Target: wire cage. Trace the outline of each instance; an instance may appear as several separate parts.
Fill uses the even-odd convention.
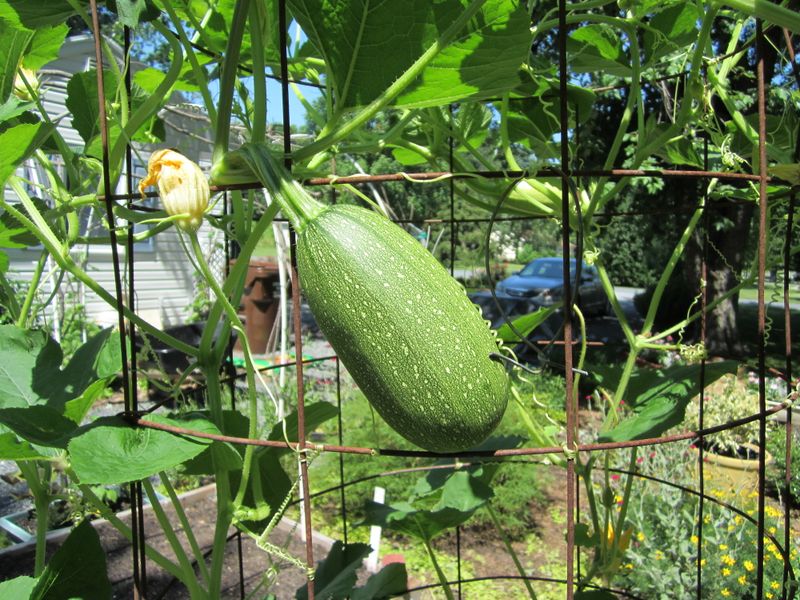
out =
[[[441,181],[450,197],[450,217],[437,221],[448,229],[450,269],[454,273],[459,232],[470,226],[482,231],[488,241],[495,224],[504,220],[502,206],[507,194],[483,217],[472,219],[456,218],[455,181],[466,177],[498,180],[509,186],[522,177],[549,177],[558,182],[561,215],[576,215],[560,221],[560,245],[566,306],[553,338],[544,344],[528,343],[526,350],[538,356],[544,346],[561,348],[558,364],[564,375],[566,425],[563,445],[548,446],[526,445],[448,454],[417,450],[347,446],[347,425],[341,415],[342,368],[334,355],[311,359],[302,357],[301,287],[292,246],[291,277],[296,361],[263,369],[294,369],[297,391],[297,439],[262,439],[200,432],[157,422],[140,410],[136,393],[137,365],[124,339],[137,335],[123,308],[136,306],[135,250],[131,241],[122,257],[114,232],[123,225],[114,213],[115,202],[135,208],[139,194],[106,194],[105,199],[111,235],[122,358],[126,417],[133,425],[239,445],[282,448],[337,456],[340,484],[313,494],[307,460],[301,458],[297,505],[301,506],[305,564],[314,565],[323,558],[315,553],[313,528],[314,500],[322,496],[339,505],[343,543],[349,544],[348,488],[363,481],[464,466],[503,463],[536,470],[545,456],[563,456],[563,505],[565,534],[563,576],[554,578],[516,572],[471,576],[461,569],[466,541],[460,526],[455,528],[456,577],[446,577],[459,597],[477,597],[470,590],[476,582],[486,579],[517,581],[519,596],[525,595],[525,584],[556,583],[564,597],[641,597],[606,583],[577,584],[591,567],[588,533],[580,518],[590,509],[580,487],[581,480],[591,480],[594,461],[577,461],[578,457],[596,457],[599,465],[612,450],[631,450],[630,467],[609,466],[605,474],[640,481],[648,480],[698,498],[697,535],[690,540],[695,549],[694,596],[702,599],[709,575],[704,572],[704,518],[719,505],[755,529],[753,553],[746,558],[755,586],[754,597],[796,598],[795,574],[790,560],[792,523],[789,509],[782,512],[783,538],[769,529],[766,478],[767,461],[766,432],[768,419],[779,413],[786,417],[785,484],[788,491],[792,450],[792,412],[786,404],[768,405],[766,356],[769,328],[766,284],[771,180],[765,168],[758,174],[710,170],[706,152],[704,169],[606,168],[576,164],[569,143],[581,143],[580,125],[570,126],[578,107],[569,105],[568,37],[574,26],[567,20],[569,5],[559,1],[553,38],[558,57],[557,105],[559,156],[538,171],[479,171],[463,173],[451,162],[448,172],[384,173],[309,179],[303,184],[336,194],[337,186],[400,181]],[[697,428],[692,431],[598,442],[580,437],[581,409],[573,393],[577,377],[584,375],[577,354],[583,338],[571,309],[580,275],[570,270],[570,257],[584,261],[582,203],[574,183],[592,177],[611,182],[644,178],[674,185],[705,186],[709,181],[751,186],[758,189],[757,286],[757,354],[744,360],[757,373],[758,409],[751,414],[709,427],[703,421],[708,372],[717,368],[701,352],[696,358],[695,385],[701,397]],[[714,497],[705,482],[708,449],[704,442],[713,435],[749,423],[756,423],[758,434],[757,471],[759,475],[752,512]],[[326,362],[336,370],[329,383],[339,401],[338,439],[332,444],[308,440],[305,427],[307,382],[303,372],[317,362]],[[654,477],[637,468],[636,450],[692,442],[696,445],[694,487]],[[785,384],[785,397],[794,398],[790,275],[795,196],[793,189],[786,199],[782,268],[785,365],[776,371]],[[141,482],[132,483],[132,589],[135,598],[156,597],[148,589],[148,561],[145,551],[144,493]],[[281,55],[282,143],[287,157],[292,151],[289,97],[291,80],[287,50],[287,1],[279,0],[276,4]],[[753,51],[757,54],[758,164],[767,165],[767,109],[764,58],[766,40],[759,21]],[[697,338],[704,341],[714,324],[708,321],[706,284],[712,277],[710,255],[715,252],[706,233],[699,257],[703,282],[698,284]],[[99,123],[102,139],[104,189],[110,190],[109,133],[103,70],[98,69]],[[701,231],[710,232],[720,209],[704,200],[692,213]],[[771,552],[784,564],[780,590],[770,593],[764,567]],[[375,474],[356,480],[348,479],[344,456],[372,462]],[[95,0],[90,1],[97,65],[104,62],[103,32]],[[607,221],[643,215],[658,218],[662,207],[636,206],[631,211],[602,214]],[[239,549],[239,596],[244,599],[252,591],[243,571],[241,534],[233,534],[228,541]],[[795,80],[800,80],[792,36],[786,31],[785,41]],[[385,456],[419,461],[396,470],[381,467]],[[219,383],[229,386],[234,399],[238,373],[230,367]],[[441,587],[442,583],[420,582],[404,591],[408,594]],[[260,189],[260,183],[218,187],[212,191]],[[135,33],[124,29],[124,53],[128,54]],[[599,534],[614,539],[614,527],[607,523]],[[309,577],[306,597],[315,598],[315,581]],[[494,260],[486,246],[486,272],[491,274]],[[236,251],[226,242],[226,266]],[[130,97],[132,86],[129,71],[125,83]],[[169,597],[171,585],[160,591],[160,597]],[[136,183],[128,176],[127,189],[133,191]],[[126,157],[129,167],[133,156],[129,144]],[[220,211],[228,212],[227,194]],[[667,76],[680,81],[682,73]],[[424,224],[425,214],[413,220]],[[451,106],[450,118],[458,107]]]

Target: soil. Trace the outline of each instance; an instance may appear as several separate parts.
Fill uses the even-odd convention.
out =
[[[112,584],[114,599],[133,599],[132,553],[130,543],[107,522],[101,520],[93,522],[106,554],[108,576]],[[203,489],[185,502],[185,509],[201,548],[205,552],[211,548],[215,510],[213,487]],[[159,599],[182,600],[190,598],[187,589],[148,559],[146,566],[146,598],[153,600]],[[259,583],[269,567],[269,556],[257,547],[251,539],[242,536],[242,567],[245,590],[252,591]],[[221,600],[232,600],[241,598],[238,556],[238,540],[231,536],[226,549]],[[22,575],[30,575],[33,571],[33,547],[29,546],[21,551],[0,553],[0,581]],[[278,560],[279,576],[269,589],[280,599],[294,598],[296,589],[305,584],[305,575],[298,568]],[[295,525],[287,520],[277,527],[270,539],[272,543],[286,548],[293,556],[305,556],[305,544],[301,542]],[[151,511],[146,511],[145,529],[147,542],[159,552],[170,558],[174,556]],[[323,557],[328,553],[329,541],[322,537],[314,546],[315,557]],[[189,547],[174,512],[168,509],[167,513],[180,540]],[[47,549],[48,558],[56,551],[61,542],[49,542]],[[124,514],[120,516],[126,524],[130,524],[130,516]]]

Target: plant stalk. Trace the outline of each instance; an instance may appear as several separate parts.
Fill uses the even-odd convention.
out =
[[[431,561],[432,565],[436,571],[437,577],[442,587],[444,593],[447,600],[455,600],[454,594],[442,569],[435,555],[429,539],[422,537],[423,543]]]

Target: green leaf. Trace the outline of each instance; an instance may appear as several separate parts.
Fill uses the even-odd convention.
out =
[[[438,501],[432,508],[419,509],[410,502],[402,502],[388,505],[367,501],[365,505],[365,520],[361,524],[378,525],[387,529],[401,532],[416,538],[430,540],[447,529],[460,525],[469,519],[475,511],[486,503],[493,495],[492,489],[486,482],[466,471],[461,470],[450,475],[442,487]]]
[[[420,0],[399,3],[364,0],[289,0],[290,10],[326,63],[328,79],[337,111],[346,111],[369,103],[378,97],[426,51],[465,8],[466,0],[446,0],[434,3]],[[468,98],[474,99],[491,97],[511,88],[517,83],[517,73],[528,52],[531,36],[528,16],[522,3],[505,0],[489,0],[456,41],[440,51],[413,85],[395,101],[398,106],[431,106]]]
[[[4,239],[0,245],[7,247],[17,247],[34,246],[40,243],[39,239],[24,225],[8,212],[3,212],[0,216],[0,238]],[[52,211],[44,201],[38,198],[32,198],[33,205],[49,224]],[[30,219],[30,213],[26,207],[17,203],[16,208]],[[55,231],[59,231],[59,227],[54,227]]]
[[[176,434],[149,428],[135,427],[118,417],[104,417],[86,427],[69,442],[68,448],[74,470],[82,483],[99,484],[115,484],[139,480],[176,466],[196,456],[210,444],[211,440]],[[189,415],[180,419],[173,419],[151,414],[147,420],[209,433],[219,433],[218,429],[209,421]]]
[[[367,501],[364,506],[365,518],[361,525],[376,525],[391,531],[404,533],[416,539],[425,540],[430,540],[446,530],[461,525],[471,517],[474,511],[465,512],[452,508],[444,508],[440,510],[418,510],[408,502],[400,502],[390,505]]]
[[[468,472],[471,477],[489,486],[500,465],[496,462],[485,462],[462,467],[444,468],[439,468],[429,471],[425,476],[418,479],[412,492],[411,501],[441,492],[455,472]],[[507,435],[503,436],[492,436],[473,450],[481,452],[509,448],[520,448],[527,438],[516,435]],[[447,460],[441,460],[436,465],[444,465],[452,463]]]
[[[100,378],[106,378],[118,374],[122,368],[121,355],[121,345],[119,333],[111,328],[106,328],[92,337],[75,352],[62,373],[64,378],[68,381],[69,388],[65,397],[72,397],[75,391],[83,390],[91,383]],[[50,397],[58,397],[58,392],[54,391]]]
[[[366,583],[363,587],[355,588],[350,595],[350,600],[374,600],[392,597],[403,594],[408,588],[408,577],[405,564],[399,563],[392,563],[384,567],[377,573],[369,577]]]
[[[20,26],[15,26],[8,21],[0,18],[0,102],[4,102],[12,95],[16,73],[25,52],[35,32]]]
[[[0,17],[18,26],[22,26],[33,30],[49,26],[65,23],[68,18],[75,14],[75,10],[70,4],[69,0],[4,0],[0,5]],[[77,4],[87,7],[89,0],[78,0]]]
[[[120,369],[119,335],[110,329],[103,330],[78,349],[65,369],[60,368],[63,357],[60,346],[50,338],[47,332],[40,330],[25,330],[12,325],[1,325],[0,330],[0,409],[24,407],[47,404],[49,408],[72,419],[82,418],[86,403],[98,393],[97,379],[105,380]],[[73,403],[65,412],[65,407],[68,402],[79,398],[83,400]]]
[[[145,22],[154,20],[160,18],[161,12],[153,3],[152,0],[107,0],[107,7],[118,15],[120,23],[125,26],[135,29],[140,22]]]
[[[422,164],[426,164],[427,160],[423,156],[416,152],[403,148],[392,148],[392,155],[396,161],[405,166],[410,166]]]
[[[319,563],[314,575],[315,597],[324,598],[328,600],[343,600],[348,597],[357,580],[357,571],[361,566],[364,558],[371,552],[371,548],[367,544],[359,543],[345,545],[340,541],[335,541],[326,558]],[[298,589],[295,595],[296,600],[308,600],[308,589],[305,585]]]
[[[453,508],[465,513],[475,511],[494,495],[490,486],[479,478],[466,471],[457,471],[448,480],[442,489],[442,495],[434,509],[445,508]]]
[[[631,75],[631,70],[619,36],[611,27],[601,24],[584,25],[573,31],[568,38],[567,47],[569,54],[569,65],[576,73],[604,71],[608,74],[625,77]]]
[[[53,376],[61,362],[62,356],[60,347],[43,330],[24,330],[11,325],[1,325],[0,330],[0,408],[23,407],[45,403],[46,399],[39,392],[42,380]]]
[[[788,164],[779,164],[773,165],[768,168],[770,176],[779,178],[795,186],[800,185],[800,163],[790,163]]]
[[[42,145],[54,130],[54,126],[44,123],[22,124],[10,128],[0,134],[0,186],[4,185],[9,176],[13,174],[18,166],[25,160],[38,148]]]
[[[647,28],[644,33],[645,64],[651,65],[657,60],[676,50],[683,51],[695,41],[697,34],[697,25],[702,16],[699,8],[694,4],[681,2],[668,7],[655,14],[650,20]]]
[[[36,578],[25,576],[20,576],[13,579],[2,582],[0,582],[0,597],[15,600],[28,600],[36,585],[38,580]]]
[[[49,63],[57,59],[69,29],[66,23],[62,23],[49,27],[44,27],[36,29],[34,33],[33,38],[29,45],[29,49],[23,59],[23,65],[27,68],[35,71],[40,69]]]
[[[600,542],[597,532],[590,532],[589,526],[584,523],[575,523],[575,545],[582,547],[597,547]]]
[[[64,416],[79,425],[86,417],[90,409],[106,390],[113,379],[110,377],[104,379],[100,379],[88,385],[81,395],[73,399],[66,402],[64,406]]]
[[[63,544],[56,552],[39,578],[30,596],[31,600],[106,600],[111,598],[112,592],[106,569],[106,553],[101,544],[99,536],[88,520],[85,520],[72,531]]]
[[[511,98],[509,104],[508,125],[510,139],[530,147],[537,142],[543,149],[552,142],[552,136],[560,131],[560,87],[557,79],[542,77],[537,78],[518,87],[514,93],[524,96],[520,98]],[[567,88],[567,106],[572,120],[577,119],[581,122],[585,122],[591,117],[596,95],[592,90],[569,84]],[[553,152],[550,148],[545,152]]]
[[[0,217],[0,247],[5,248],[22,248],[29,244],[21,242],[20,238],[25,239],[28,230],[21,226],[13,226],[18,222],[5,211]],[[6,270],[0,269],[1,272]]]
[[[39,452],[29,443],[20,439],[12,432],[0,433],[0,460],[12,460],[16,461],[29,460],[47,460],[49,457]],[[3,597],[1,593],[0,597]]]
[[[0,422],[23,439],[31,443],[47,447],[65,448],[71,434],[76,430],[77,426],[75,422],[63,416],[57,411],[47,406],[38,405],[21,408],[10,408],[0,409]]]
[[[212,475],[215,471],[215,462],[222,468],[229,470],[236,470],[241,468],[242,462],[241,448],[230,444],[215,441],[198,455],[182,465],[183,473],[195,475]],[[248,437],[248,419],[238,411],[226,409],[223,413],[223,434],[237,437]],[[199,411],[195,413],[211,420],[210,411]]]
[[[532,332],[556,311],[563,304],[559,302],[549,307],[542,307],[531,313],[524,315],[513,320],[509,323],[504,323],[497,331],[498,338],[505,343],[509,344],[516,343],[520,343],[522,339],[514,330],[526,337]]]
[[[137,72],[134,76],[134,82],[145,91],[151,93],[160,85],[166,76],[164,72],[152,67],[148,67]],[[180,91],[195,92],[200,90],[200,86],[191,80],[191,66],[184,63],[181,75],[173,88],[176,91]]]
[[[704,162],[694,145],[693,140],[688,137],[683,137],[669,142],[659,151],[656,154],[663,157],[672,164],[682,166],[691,166],[699,168],[703,168]]]
[[[688,365],[656,370],[642,370],[632,377],[628,387],[627,403],[633,414],[629,417],[624,419],[613,429],[600,435],[599,441],[618,442],[656,437],[683,421],[686,407],[690,400],[699,394],[701,389],[700,374],[701,365]],[[709,385],[726,374],[736,373],[739,364],[734,361],[723,361],[705,364],[705,385]]]
[[[99,98],[98,93],[96,68],[91,70],[77,73],[72,76],[67,85],[67,93],[66,106],[72,115],[72,125],[78,132],[88,148],[100,134]],[[104,70],[104,84],[106,91],[106,98],[112,97],[118,83],[116,76],[112,71]],[[109,130],[109,139],[113,139],[114,133]],[[119,130],[117,126],[115,135],[119,136]]]
[[[519,69],[528,56],[531,41],[530,20],[524,3],[510,0],[489,0],[484,4],[478,18],[472,20],[464,35],[446,48],[426,67],[418,81],[398,97],[395,104],[399,106],[412,107],[432,106],[469,99],[473,101],[498,96],[517,86]],[[436,27],[440,32],[463,8],[463,3],[456,7],[454,2],[450,12],[443,10],[441,4],[434,5]]]
[[[32,102],[23,101],[12,94],[4,103],[0,104],[0,124],[19,116],[35,106]]]

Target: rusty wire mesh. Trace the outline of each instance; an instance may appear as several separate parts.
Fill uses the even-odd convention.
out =
[[[570,191],[570,177],[603,176],[611,179],[646,177],[755,182],[759,188],[759,236],[758,237],[758,352],[759,412],[715,427],[702,427],[702,411],[699,431],[619,443],[578,443],[578,405],[571,398],[575,340],[570,310],[565,310],[561,341],[564,350],[565,404],[567,412],[566,447],[510,448],[483,452],[440,453],[343,445],[344,426],[339,411],[338,444],[309,443],[305,436],[304,366],[315,361],[335,361],[337,401],[341,407],[341,370],[335,355],[309,360],[302,358],[299,281],[294,256],[294,238],[292,236],[291,283],[296,346],[296,362],[274,365],[265,369],[295,368],[297,386],[298,438],[289,445],[299,449],[339,453],[340,485],[311,494],[307,461],[301,460],[302,500],[307,564],[314,564],[320,557],[313,555],[312,498],[339,492],[345,545],[348,539],[346,488],[367,480],[452,467],[451,463],[381,471],[359,479],[347,480],[342,458],[346,454],[356,455],[437,458],[459,458],[459,465],[470,464],[470,461],[504,461],[531,464],[525,457],[565,452],[565,448],[579,453],[668,444],[683,440],[698,440],[698,490],[619,468],[615,472],[653,480],[700,497],[700,522],[706,502],[718,503],[750,522],[757,528],[757,597],[762,598],[765,540],[769,539],[782,550],[786,563],[785,577],[792,569],[786,557],[792,528],[788,509],[784,516],[785,539],[779,540],[765,531],[765,429],[767,416],[786,409],[786,484],[788,488],[792,450],[792,412],[781,406],[767,407],[765,349],[766,348],[765,263],[769,180],[765,169],[760,176],[707,170],[607,169],[577,168],[570,162],[567,100],[568,71],[566,41],[569,32],[566,22],[567,2],[559,0],[557,46],[559,56],[561,147],[560,166],[535,172],[477,171],[472,173],[422,172],[412,176],[419,181],[448,178],[450,187],[450,219],[418,219],[419,222],[437,222],[451,227],[451,270],[455,262],[455,234],[459,225],[467,222],[491,227],[492,222],[536,217],[458,219],[455,217],[453,184],[456,177],[476,177],[509,179],[526,175],[557,177],[561,182],[562,214],[570,214],[572,195]],[[759,422],[759,484],[756,514],[753,516],[706,493],[703,482],[703,437],[747,423]],[[137,425],[242,445],[286,446],[283,442],[207,434],[148,421],[147,415],[138,409],[135,356],[128,356],[125,336],[135,336],[133,325],[125,320],[122,309],[127,304],[135,308],[134,237],[129,236],[124,265],[118,253],[113,202],[123,201],[133,208],[152,210],[135,204],[140,194],[105,194],[118,301],[119,331],[121,332],[126,419]],[[574,454],[567,450],[568,467],[563,475],[566,490],[566,574],[564,578],[530,577],[528,579],[564,584],[566,598],[573,599],[575,583],[581,569],[576,540],[576,517],[580,509]],[[130,483],[133,502],[132,572],[135,598],[148,598],[142,490],[140,482]],[[281,76],[283,146],[287,156],[291,153],[286,0],[278,0]],[[786,369],[781,374],[787,383],[787,395],[793,392],[788,246],[792,233],[795,196],[790,197],[783,268]],[[329,186],[335,196],[337,185],[409,180],[407,173],[377,173],[336,178],[313,178],[303,183],[310,186]],[[103,69],[97,69],[100,127],[103,151],[103,188],[112,189],[109,181],[108,133]],[[766,164],[766,101],[763,56],[758,57],[759,164]],[[469,598],[467,584],[487,579],[517,580],[523,578],[515,574],[496,574],[486,577],[461,578],[461,530],[456,531],[458,578],[451,582]],[[574,233],[564,218],[561,233],[565,297],[571,301],[569,261]],[[96,1],[90,0],[97,64],[103,64],[102,36]],[[702,597],[702,528],[697,542],[697,598]],[[238,540],[240,595],[246,596],[241,554],[241,539],[237,534],[228,541]],[[258,183],[212,188],[215,191],[259,189]],[[132,190],[131,147],[126,155],[127,190]],[[786,43],[799,82],[798,69],[789,32],[785,31]],[[658,209],[610,213],[607,216],[658,214]],[[225,240],[225,260],[218,259],[217,270],[226,270],[232,251]],[[764,39],[759,23],[756,52],[763,54]],[[131,44],[131,30],[124,29],[124,48],[127,56]],[[438,587],[439,584],[423,584],[408,590],[410,592]],[[237,375],[230,373],[224,381],[231,386],[231,396]],[[126,71],[125,84],[131,98],[130,70]],[[714,218],[710,206],[705,213],[706,225]],[[704,311],[701,320],[702,337],[707,327]],[[309,581],[309,598],[314,598],[314,581]],[[620,590],[610,590],[634,599],[636,596]],[[704,370],[701,368],[701,388],[705,391]],[[123,278],[127,277],[127,297],[124,295]],[[794,598],[794,590],[783,598]]]

